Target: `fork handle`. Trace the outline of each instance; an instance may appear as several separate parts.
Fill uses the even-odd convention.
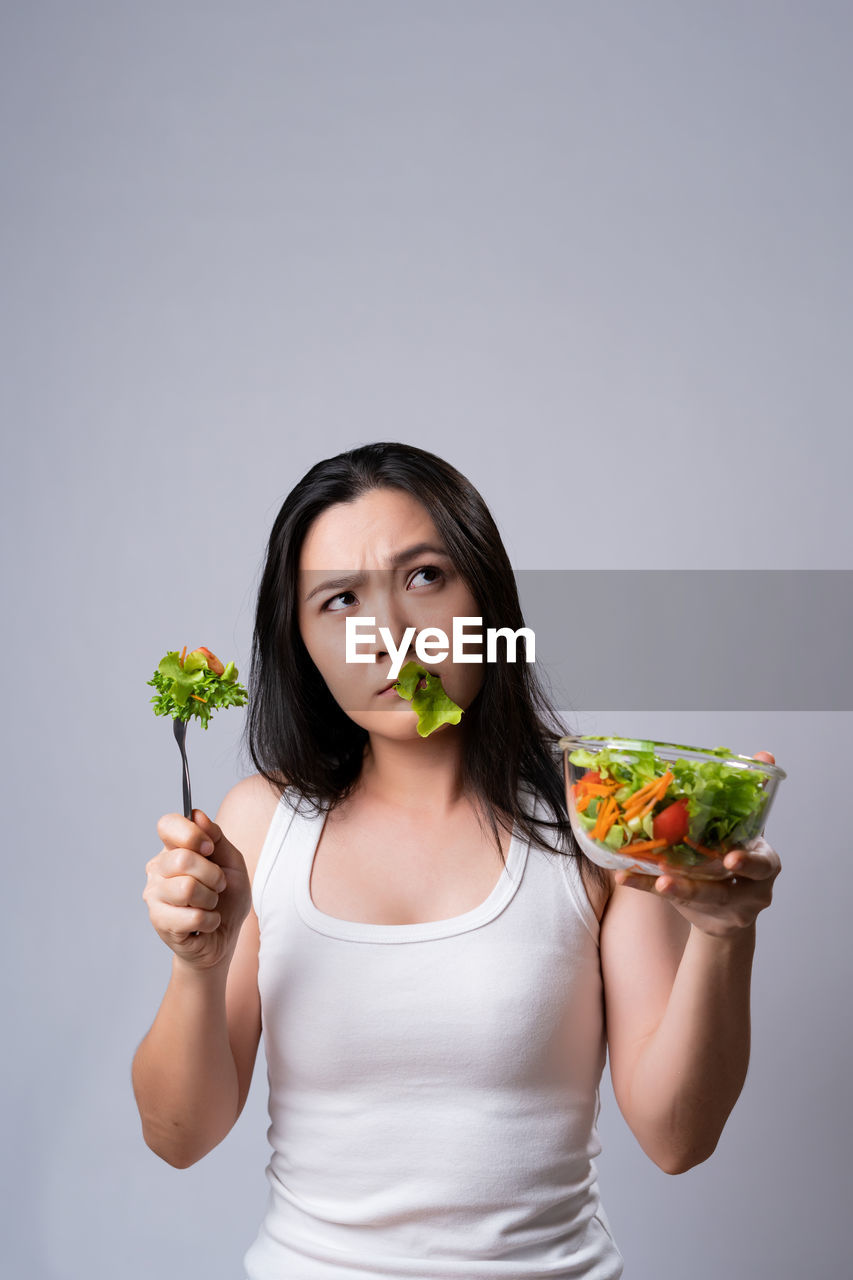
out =
[[[185,747],[185,742],[187,722],[175,717],[173,721],[174,735],[180,751],[182,762],[183,815],[187,818],[192,818],[192,806],[190,782],[188,763]]]
[[[186,818],[191,818],[192,814],[192,805],[189,773],[188,764],[185,752],[182,746],[181,752],[182,756],[182,780],[183,802],[183,813]]]
[[[192,803],[188,762],[185,748],[186,722],[175,719],[173,723],[174,735],[179,746],[182,762],[183,813],[185,817],[191,819],[192,813]],[[192,936],[198,936],[198,931],[193,931]]]

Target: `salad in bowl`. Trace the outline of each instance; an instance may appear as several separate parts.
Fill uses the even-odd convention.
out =
[[[689,878],[710,880],[731,878],[732,873],[722,862],[728,852],[762,834],[778,783],[788,775],[779,766],[730,752],[724,747],[706,749],[650,740],[569,735],[560,739],[568,813],[575,840],[591,860],[607,868],[627,870],[656,875],[670,868]]]

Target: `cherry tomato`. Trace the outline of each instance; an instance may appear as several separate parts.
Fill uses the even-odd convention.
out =
[[[595,771],[588,771],[572,785],[572,792],[577,797],[583,790],[586,783],[597,783],[601,781],[599,772]]]
[[[678,843],[686,836],[689,828],[688,802],[686,797],[681,797],[659,813],[653,820],[653,834],[655,839],[665,839],[669,843]]]

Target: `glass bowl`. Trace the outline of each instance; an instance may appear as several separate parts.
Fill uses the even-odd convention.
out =
[[[569,735],[560,739],[568,813],[575,839],[587,857],[604,867],[658,875],[669,869],[693,879],[712,880],[731,878],[734,873],[722,864],[727,852],[762,834],[778,783],[788,775],[779,766],[732,753],[725,748],[706,749],[650,740]]]

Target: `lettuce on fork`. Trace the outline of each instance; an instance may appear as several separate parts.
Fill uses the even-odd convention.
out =
[[[394,687],[399,696],[412,702],[413,708],[419,717],[417,729],[420,736],[425,737],[445,723],[458,724],[463,714],[462,708],[446,695],[439,676],[432,674],[414,660],[403,665]],[[424,689],[418,686],[424,681]]]
[[[237,680],[238,670],[233,662],[224,664],[207,648],[201,647],[186,655],[186,645],[181,654],[176,651],[167,652],[148,684],[153,686],[159,691],[151,698],[156,716],[168,715],[186,721],[196,718],[206,730],[214,709],[245,705],[248,699],[248,692]]]

